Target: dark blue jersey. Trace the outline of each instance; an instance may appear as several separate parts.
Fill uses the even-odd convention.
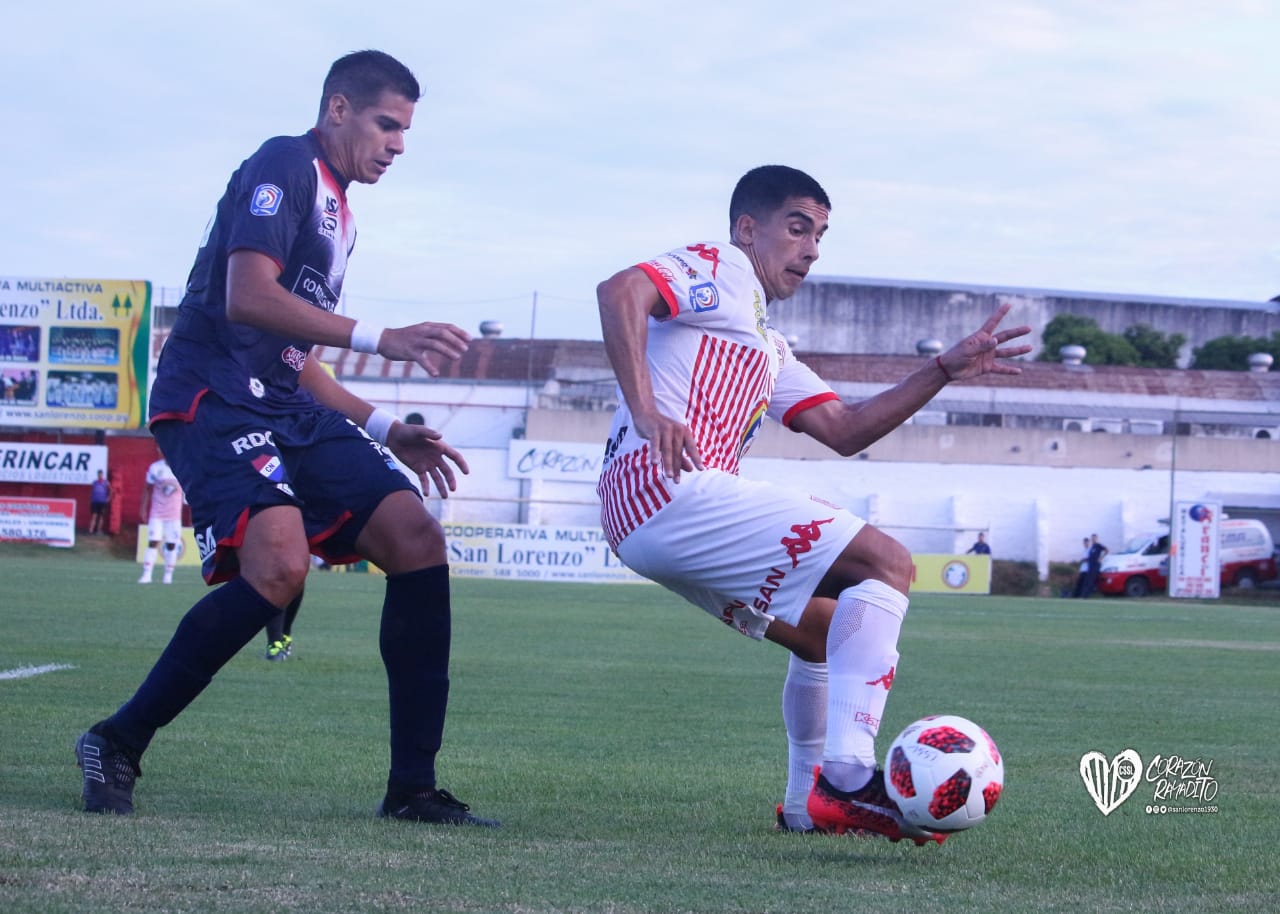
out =
[[[333,312],[338,302],[349,255],[355,244],[355,225],[346,201],[347,180],[328,164],[314,131],[301,136],[271,138],[236,170],[220,200],[190,274],[176,322],[162,352],[150,400],[150,421],[169,418],[190,419],[203,392],[213,390],[224,400],[267,414],[286,412],[315,401],[297,382],[310,345],[230,320],[226,316],[227,258],[237,250],[252,250],[270,257],[280,268],[279,284],[286,290],[317,307]]]

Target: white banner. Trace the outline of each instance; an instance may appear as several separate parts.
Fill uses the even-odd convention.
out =
[[[0,541],[8,540],[41,542],[58,546],[73,546],[75,539],[75,519],[76,503],[74,499],[40,498],[13,496],[0,496]]]
[[[1220,592],[1219,524],[1223,508],[1217,503],[1179,502],[1172,523],[1169,553],[1169,597],[1219,598]]]
[[[533,526],[514,524],[491,524],[443,523],[450,569],[453,576],[545,581],[642,583],[645,579],[626,568],[610,549],[602,531],[594,527]]]
[[[508,461],[508,478],[536,478],[540,479],[595,483],[599,476],[603,460],[603,444],[579,442],[554,442],[514,439],[509,442]]]
[[[93,483],[99,470],[106,472],[108,460],[108,447],[99,445],[75,445],[0,441],[0,481],[9,482],[69,484],[89,485]]]

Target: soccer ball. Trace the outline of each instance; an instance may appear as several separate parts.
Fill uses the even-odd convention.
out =
[[[886,790],[910,824],[930,832],[947,833],[969,828],[980,823],[988,816],[1000,797],[1004,780],[1002,759],[996,744],[983,729],[968,719],[953,715],[925,717],[909,725],[893,740],[886,758]]]

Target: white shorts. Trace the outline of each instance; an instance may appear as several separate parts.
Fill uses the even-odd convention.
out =
[[[181,529],[181,522],[176,520],[165,520],[151,519],[148,525],[148,542],[158,542],[162,541],[166,544],[176,545],[181,543],[182,536]]]
[[[835,560],[867,522],[848,511],[812,496],[770,484],[748,480],[717,470],[682,474],[680,485],[672,486],[673,500],[626,537],[618,547],[619,558],[632,570],[676,593],[746,635],[760,640],[773,618],[796,626],[814,590]]]

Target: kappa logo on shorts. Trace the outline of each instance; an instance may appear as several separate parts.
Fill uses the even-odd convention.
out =
[[[695,312],[705,312],[718,309],[718,291],[714,283],[701,283],[690,288],[688,295],[691,306]]]
[[[277,185],[265,183],[260,185],[254,190],[251,200],[249,210],[252,215],[259,216],[272,216],[277,213],[283,198],[283,192]]]
[[[780,542],[786,550],[793,568],[797,567],[800,556],[812,550],[812,543],[820,539],[821,535],[820,525],[832,523],[834,517],[821,520],[815,520],[807,524],[797,524],[792,526],[791,530],[795,537],[782,537]]]

